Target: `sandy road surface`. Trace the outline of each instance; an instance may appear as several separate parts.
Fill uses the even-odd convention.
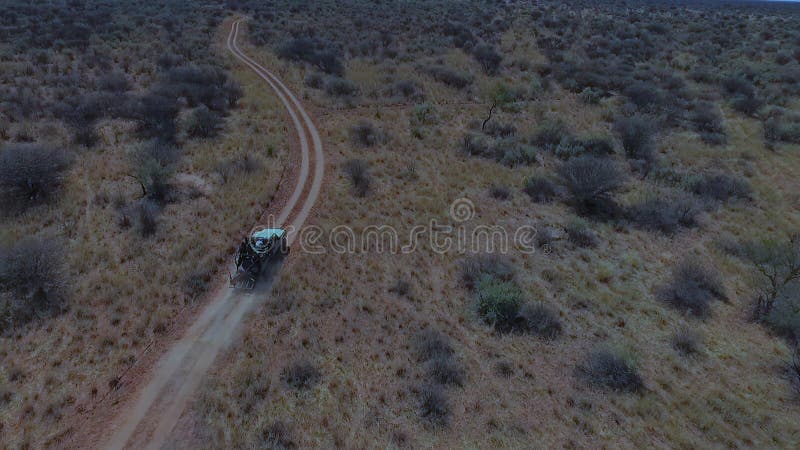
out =
[[[281,267],[278,263],[269,269],[255,291],[246,293],[232,290],[225,291],[212,299],[186,332],[161,358],[153,369],[151,378],[131,398],[130,404],[117,419],[109,440],[101,445],[105,448],[161,448],[220,351],[229,346],[236,337],[243,318],[267,298],[275,272]],[[227,41],[227,48],[243,63],[255,71],[272,89],[286,108],[297,133],[301,152],[301,166],[294,190],[275,221],[276,225],[288,228],[288,239],[290,246],[297,237],[296,231],[302,226],[318,196],[322,182],[324,163],[320,136],[311,119],[295,96],[276,76],[243,53],[237,45],[241,19],[233,22]],[[313,174],[309,166],[313,159]],[[286,222],[292,217],[291,223]]]

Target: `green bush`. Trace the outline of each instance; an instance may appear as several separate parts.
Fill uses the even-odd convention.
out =
[[[488,324],[492,324],[498,331],[504,332],[511,331],[523,300],[523,293],[517,284],[511,281],[504,281],[485,274],[478,282],[475,289],[478,315]]]

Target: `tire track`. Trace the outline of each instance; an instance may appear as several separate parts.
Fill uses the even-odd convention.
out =
[[[219,353],[233,342],[244,317],[267,298],[271,280],[252,293],[225,291],[212,300],[183,336],[166,352],[153,369],[152,378],[137,392],[134,403],[117,421],[117,426],[104,448],[161,448]],[[290,245],[295,241],[299,229],[308,217],[321,189],[324,167],[324,159],[320,135],[310,117],[296,97],[279,78],[242,52],[237,43],[241,19],[233,22],[227,41],[227,48],[236,58],[249,67],[270,86],[287,110],[299,138],[301,154],[301,166],[296,185],[290,197],[276,220],[276,226],[287,227],[287,239]],[[309,179],[311,155],[309,141],[314,145],[313,159],[314,167],[311,185],[303,199]],[[302,199],[302,203],[289,226],[285,225]]]

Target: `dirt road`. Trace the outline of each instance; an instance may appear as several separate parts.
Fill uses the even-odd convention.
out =
[[[279,263],[269,269],[256,291],[247,293],[228,290],[213,298],[182,337],[163,355],[154,368],[150,379],[135,393],[119,418],[108,441],[101,445],[105,448],[161,448],[220,351],[229,346],[237,336],[243,318],[267,298],[274,273],[281,268]],[[258,74],[277,95],[287,110],[298,136],[301,154],[301,163],[294,190],[275,221],[276,225],[287,228],[289,245],[296,241],[297,231],[306,220],[319,194],[322,182],[324,164],[321,140],[316,127],[296,97],[276,76],[243,53],[236,44],[241,20],[233,21],[226,47],[242,62]],[[313,173],[310,167],[313,161]]]

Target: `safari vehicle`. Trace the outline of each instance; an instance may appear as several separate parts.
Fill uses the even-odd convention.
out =
[[[265,264],[277,256],[288,253],[288,245],[286,239],[286,230],[274,228],[264,228],[252,232],[249,237],[243,239],[239,246],[234,258],[236,269],[236,273],[230,276],[230,283],[233,288],[250,290],[254,288],[257,280]]]

